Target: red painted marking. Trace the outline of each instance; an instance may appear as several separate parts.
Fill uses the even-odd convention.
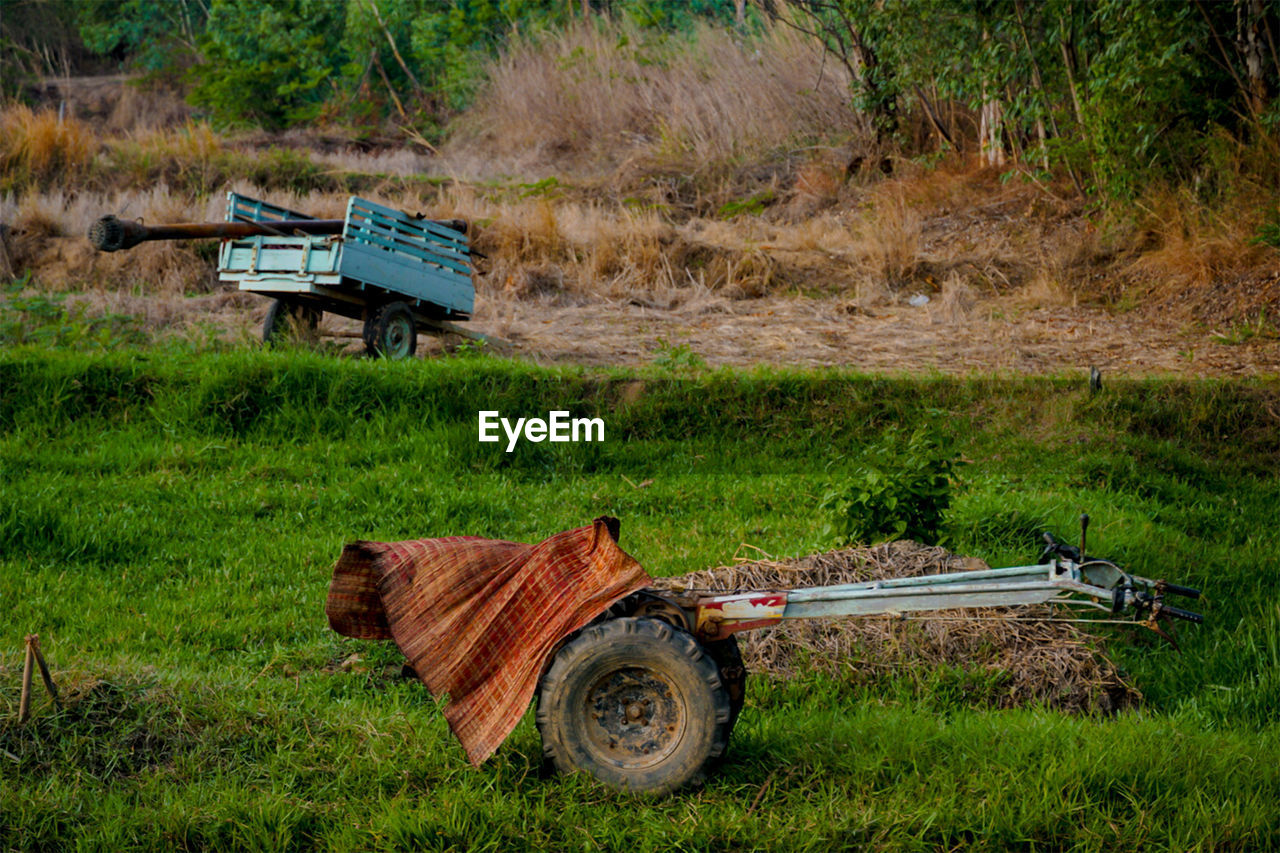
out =
[[[770,593],[761,595],[722,596],[712,599],[704,599],[698,602],[698,606],[710,610],[723,610],[725,604],[747,603],[756,606],[784,606],[787,602],[787,593]]]

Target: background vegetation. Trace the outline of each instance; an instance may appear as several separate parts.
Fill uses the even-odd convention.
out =
[[[672,2],[668,0],[455,0],[445,4],[428,0],[161,0],[4,0],[2,41],[9,94],[21,93],[24,76],[70,71],[81,64],[119,65],[189,82],[191,101],[217,125],[247,125],[277,129],[324,120],[372,130],[383,122],[435,136],[449,118],[470,106],[485,80],[486,61],[499,52],[540,41],[568,27],[625,27],[615,49],[662,64],[665,41],[685,41],[700,25],[726,26],[748,41],[769,23],[797,28],[820,38],[848,75],[851,111],[886,143],[916,153],[932,147],[975,148],[993,165],[1010,161],[1067,172],[1076,187],[1128,199],[1155,177],[1194,182],[1204,194],[1231,192],[1231,187],[1214,179],[1223,167],[1224,138],[1245,144],[1260,178],[1274,181],[1280,79],[1279,8],[1269,0],[1205,3],[1200,0],[1111,0],[985,3],[950,0],[793,0]]]
[[[0,44],[9,105],[0,111],[0,272],[43,290],[93,292],[98,311],[145,313],[147,324],[187,323],[191,310],[139,303],[136,293],[199,296],[213,288],[209,255],[190,245],[145,246],[114,259],[70,243],[106,210],[151,221],[219,218],[228,187],[327,216],[352,192],[398,207],[471,219],[477,244],[491,259],[479,281],[483,306],[543,295],[666,300],[673,291],[709,290],[735,300],[783,293],[854,298],[863,307],[917,292],[941,296],[949,306],[1016,293],[1047,306],[1095,303],[1228,336],[1237,325],[1274,340],[1280,300],[1277,8],[1275,2],[946,2],[938,0],[737,3],[347,0],[65,2],[61,0],[1,0]],[[119,71],[127,78],[76,76]]]

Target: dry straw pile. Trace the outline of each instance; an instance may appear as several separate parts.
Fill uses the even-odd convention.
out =
[[[1105,655],[1100,639],[1083,631],[1078,624],[1044,621],[1045,617],[1064,615],[1049,605],[1023,607],[944,611],[931,620],[876,617],[791,621],[774,628],[747,632],[738,635],[747,671],[781,679],[804,671],[817,671],[868,681],[890,675],[918,675],[940,666],[985,670],[1000,677],[998,694],[987,694],[998,707],[1042,705],[1075,712],[1112,711],[1137,703],[1142,698]],[[959,557],[942,548],[902,541],[866,548],[851,548],[792,560],[747,562],[657,581],[667,589],[760,590],[818,586],[982,568],[978,561]]]

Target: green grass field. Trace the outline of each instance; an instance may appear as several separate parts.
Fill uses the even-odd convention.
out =
[[[874,378],[844,373],[549,370],[479,356],[397,364],[308,354],[140,349],[94,355],[21,348],[0,356],[0,847],[7,849],[658,849],[1263,849],[1280,847],[1280,524],[1280,384],[1117,380],[1092,398],[1080,380]],[[581,777],[544,779],[531,713],[489,763],[472,770],[422,685],[394,677],[399,658],[393,645],[346,640],[328,630],[323,611],[330,567],[345,541],[468,534],[532,541],[607,513],[622,519],[622,545],[658,576],[729,563],[744,544],[784,557],[824,548],[821,495],[844,478],[866,443],[922,427],[952,435],[964,460],[949,518],[952,549],[1007,565],[1034,560],[1039,527],[1074,537],[1079,512],[1092,514],[1091,548],[1135,570],[1206,589],[1208,624],[1181,629],[1181,656],[1145,631],[1114,634],[1117,659],[1147,698],[1142,708],[1112,717],[1074,717],[1044,709],[994,710],[947,679],[753,681],[727,764],[705,787],[661,800],[615,794]],[[605,444],[503,446],[476,442],[476,410],[531,417],[559,407],[606,419]],[[38,693],[32,722],[16,725],[23,637],[36,632],[71,703],[56,713]]]

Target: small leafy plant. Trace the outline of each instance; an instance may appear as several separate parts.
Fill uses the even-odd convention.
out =
[[[961,462],[934,436],[923,430],[916,430],[903,446],[895,432],[867,449],[848,481],[827,491],[820,507],[830,515],[823,533],[838,545],[869,544],[906,538],[930,544],[943,542],[943,515],[950,505],[953,472]]]
[[[657,340],[656,356],[653,361],[655,366],[673,371],[686,370],[697,370],[706,366],[705,360],[687,344],[672,344],[660,336]]]
[[[477,358],[486,355],[490,350],[488,341],[484,339],[466,339],[454,346],[451,353],[454,357],[463,358]]]
[[[733,200],[723,205],[717,212],[718,219],[731,219],[741,215],[758,216],[763,212],[764,208],[775,201],[775,193],[770,188],[743,199]]]
[[[1257,340],[1273,339],[1280,335],[1280,330],[1273,324],[1268,321],[1265,309],[1261,309],[1255,321],[1236,324],[1225,332],[1216,332],[1210,336],[1215,343],[1231,346],[1244,344]]]
[[[1280,250],[1280,207],[1275,207],[1270,212],[1265,222],[1258,227],[1253,238],[1249,242],[1254,245],[1267,246],[1274,249]]]
[[[0,289],[0,344],[7,346],[27,344],[94,347],[105,349],[120,345],[144,342],[146,338],[137,317],[111,312],[89,317],[83,306],[66,307],[64,294],[46,294],[29,290],[31,275],[29,271],[21,278]]]

